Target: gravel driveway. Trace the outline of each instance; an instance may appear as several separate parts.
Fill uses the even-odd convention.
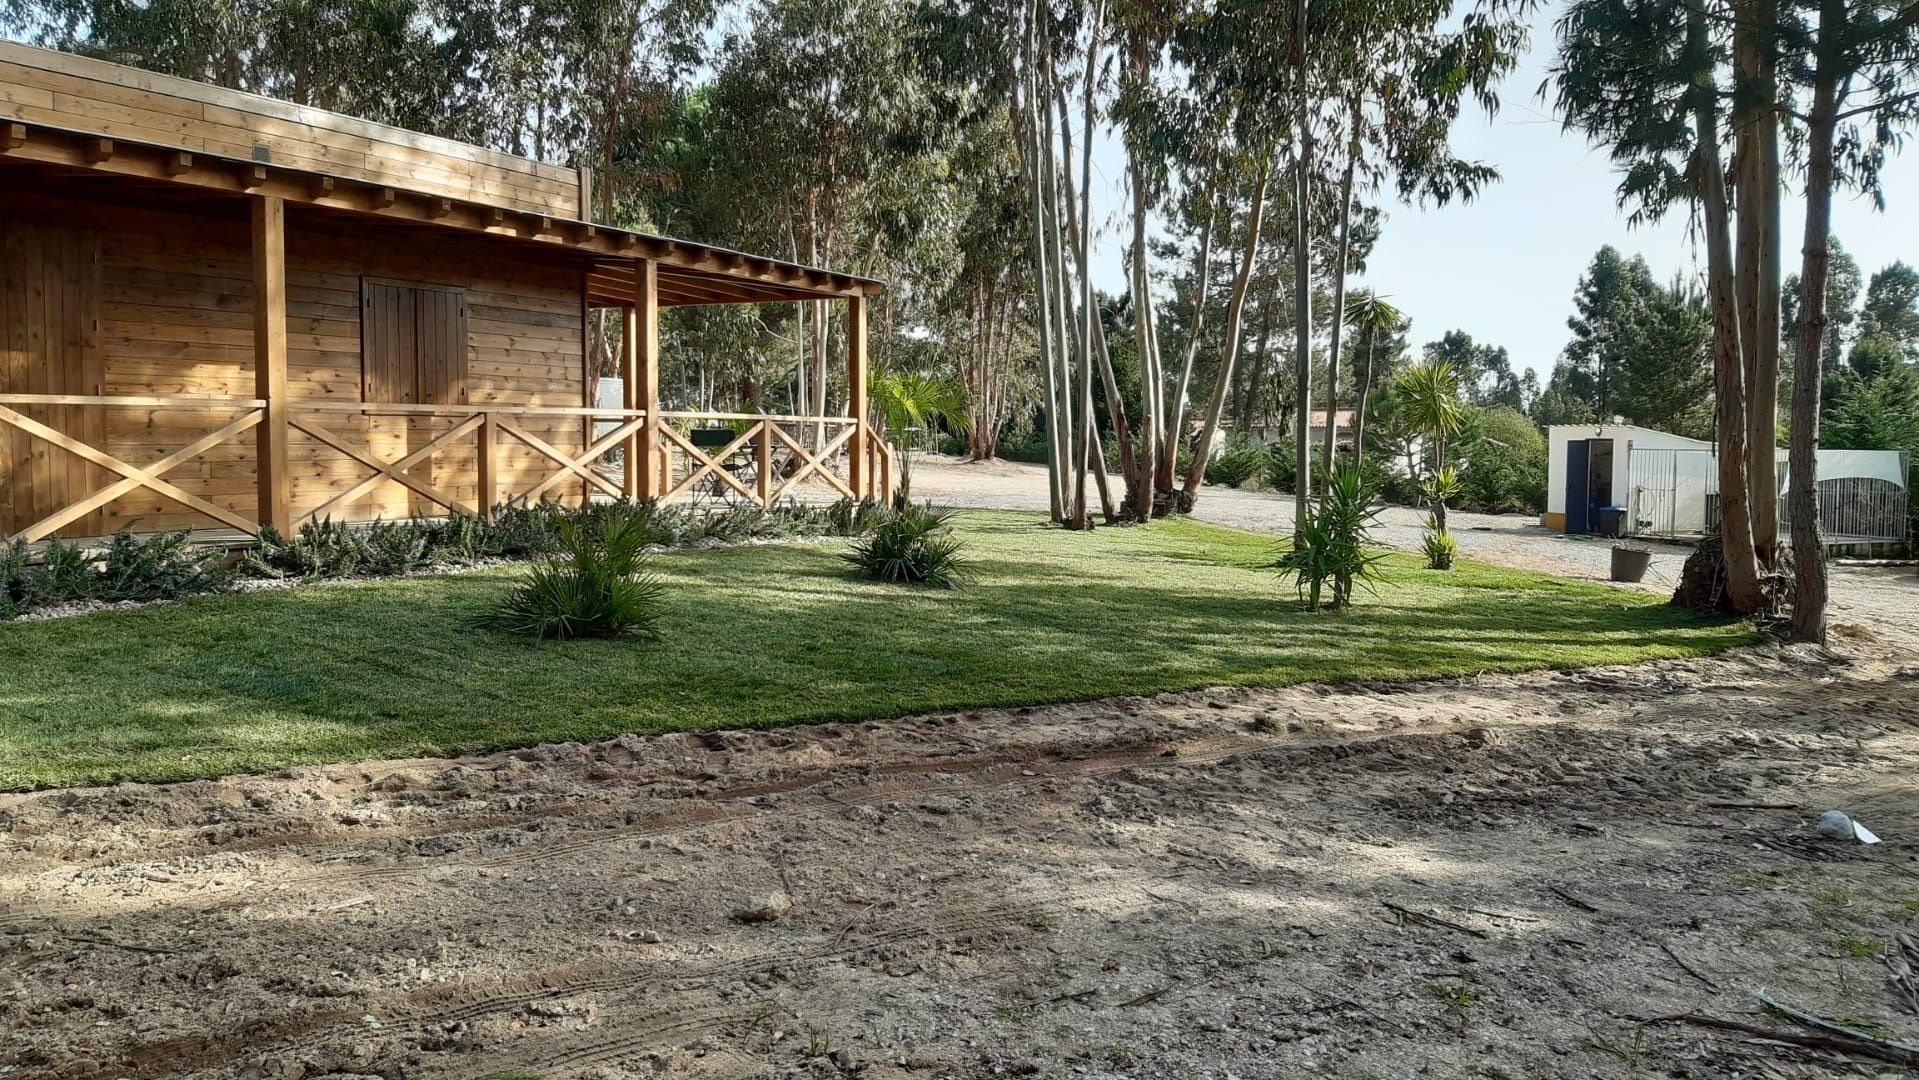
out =
[[[1549,531],[1533,515],[1487,515],[1454,511],[1449,518],[1463,555],[1490,563],[1609,584],[1610,543],[1600,538],[1567,536]],[[1044,466],[1002,461],[980,463],[923,454],[914,460],[914,496],[949,505],[986,508],[1046,510],[1048,506]],[[1833,572],[1831,619],[1837,628],[1861,624],[1883,627],[1908,640],[1919,640],[1919,580],[1910,567],[1835,566]],[[1200,519],[1253,531],[1290,535],[1293,519],[1292,496],[1275,492],[1247,491],[1209,485],[1203,489],[1194,511]],[[1403,506],[1383,507],[1373,533],[1380,543],[1402,550],[1418,551],[1426,514]],[[1675,587],[1689,546],[1654,541],[1652,563],[1644,582],[1621,586],[1665,595]]]

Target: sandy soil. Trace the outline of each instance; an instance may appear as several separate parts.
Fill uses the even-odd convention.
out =
[[[1652,1018],[1690,1011],[1790,1031],[1756,1009],[1752,993],[1912,1042],[1919,1038],[1919,965],[1919,784],[1919,635],[1870,618],[1849,627],[1832,652],[1766,647],[1695,661],[1438,682],[1203,693],[794,729],[551,745],[498,756],[331,767],[163,787],[128,785],[0,798],[0,1075],[11,1077],[949,1077],[1119,1075],[1147,1077],[1518,1077],[1904,1075],[1893,1065]],[[1845,807],[1886,839],[1871,847],[1819,838],[1810,823],[1830,807]]]

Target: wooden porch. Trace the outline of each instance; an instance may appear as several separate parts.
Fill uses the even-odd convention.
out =
[[[127,522],[253,536],[267,525],[288,534],[310,520],[487,513],[504,502],[628,497],[670,502],[707,496],[764,507],[795,496],[877,498],[892,490],[892,458],[867,419],[867,304],[878,283],[724,250],[595,225],[518,205],[491,205],[398,186],[364,169],[352,176],[158,143],[43,123],[0,120],[0,210],[20,223],[0,231],[0,521],[9,540],[104,534]],[[660,400],[660,311],[673,306],[829,300],[845,311],[846,416],[670,412]],[[598,403],[586,328],[598,308],[619,311],[617,369],[625,394],[617,407]],[[52,73],[67,81],[112,66],[66,57],[82,68]],[[724,446],[689,431],[732,428]],[[0,54],[0,83],[23,75]],[[616,450],[622,467],[600,466]],[[227,93],[186,83],[192,93]]]

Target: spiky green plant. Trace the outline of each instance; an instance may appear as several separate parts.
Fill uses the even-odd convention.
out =
[[[1456,539],[1446,530],[1436,527],[1436,522],[1429,521],[1428,529],[1422,536],[1422,549],[1427,561],[1427,568],[1437,570],[1450,570],[1457,558],[1459,549]]]
[[[535,562],[525,581],[479,621],[484,627],[546,639],[637,637],[657,640],[662,582],[644,572],[644,551],[653,532],[645,510],[630,507],[602,517],[596,530],[569,519],[559,522],[558,551]]]
[[[103,599],[144,601],[177,599],[182,597],[223,591],[231,585],[231,574],[225,569],[225,553],[215,548],[196,548],[190,541],[190,532],[182,531],[141,536],[125,528],[113,536],[101,556],[97,577],[91,591]]]
[[[1345,462],[1337,465],[1315,510],[1299,525],[1294,539],[1284,544],[1276,565],[1283,579],[1291,579],[1308,610],[1335,609],[1350,605],[1355,585],[1371,582],[1381,555],[1372,549],[1373,543],[1369,530],[1376,516],[1372,490],[1365,484],[1355,463]]]

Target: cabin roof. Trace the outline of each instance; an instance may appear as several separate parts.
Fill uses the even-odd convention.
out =
[[[508,250],[579,265],[587,274],[589,303],[600,307],[631,305],[639,263],[652,259],[658,267],[660,306],[792,301],[878,293],[879,281],[709,245],[580,221],[583,186],[568,189],[560,182],[575,171],[318,110],[58,52],[0,42],[0,91],[16,83],[25,91],[43,92],[36,80],[67,87],[61,101],[94,93],[103,98],[94,112],[86,101],[61,113],[8,104],[0,93],[0,167],[25,166],[149,200],[200,206],[264,195],[329,214],[417,229],[424,239],[461,234],[485,237]],[[176,110],[132,128],[119,119],[151,97],[154,107]]]

